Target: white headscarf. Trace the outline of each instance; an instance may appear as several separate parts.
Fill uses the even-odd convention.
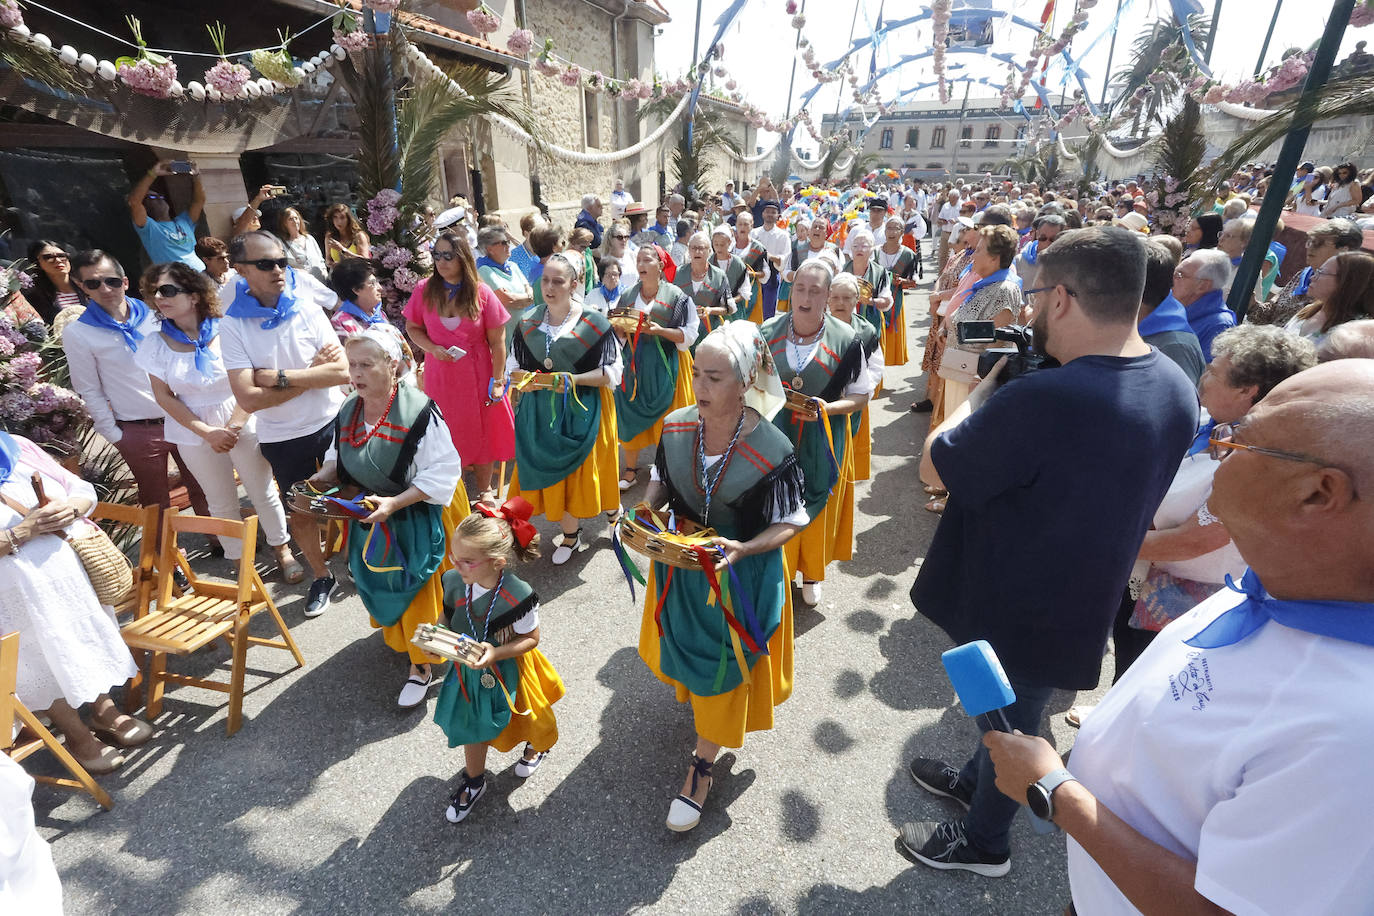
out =
[[[746,386],[745,405],[754,409],[765,419],[770,420],[785,404],[785,395],[771,353],[754,323],[744,320],[734,320],[726,322],[707,335],[700,346],[719,350],[728,356],[738,376]]]
[[[402,370],[402,352],[399,340],[396,335],[383,330],[370,327],[365,330],[350,336],[349,340],[356,339],[367,340],[375,344],[390,358],[398,365],[398,375]]]

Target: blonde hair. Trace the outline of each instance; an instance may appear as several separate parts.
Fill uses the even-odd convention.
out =
[[[539,558],[539,535],[535,534],[528,546],[523,547],[516,541],[510,523],[500,517],[491,517],[479,512],[473,512],[461,521],[454,532],[454,539],[464,541],[490,559],[530,561]]]

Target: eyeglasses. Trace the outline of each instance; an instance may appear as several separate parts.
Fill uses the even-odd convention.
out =
[[[1219,424],[1213,430],[1209,440],[1209,454],[1214,460],[1222,461],[1234,450],[1245,450],[1285,460],[1303,463],[1309,463],[1326,466],[1326,461],[1297,453],[1239,443],[1234,441],[1234,436],[1242,427],[1241,422],[1232,424]]]
[[[610,236],[612,239],[619,240],[628,240],[629,236],[628,234],[621,234],[617,233]]]
[[[1310,238],[1306,240],[1305,244],[1308,249],[1318,248],[1329,244],[1333,244],[1335,240],[1316,238],[1318,239]]]
[[[1032,296],[1036,295],[1040,293],[1052,290],[1062,285],[1066,294],[1071,297],[1077,297],[1077,292],[1062,284],[1055,285],[1041,287],[1023,291],[1024,296],[1028,299]]]
[[[1173,275],[1174,279],[1188,279],[1186,280],[1196,279],[1196,275],[1189,275],[1183,273],[1182,269],[1177,269]]]
[[[162,195],[155,192],[146,192],[145,198],[153,200],[161,200],[165,199]]]
[[[169,299],[187,292],[188,291],[178,286],[171,284],[164,284],[157,287],[154,291],[155,296],[160,298]]]
[[[121,277],[106,277],[102,278],[91,278],[81,281],[83,287],[90,291],[95,291],[99,290],[102,284],[111,289],[117,289],[122,288],[125,282],[125,278]]]
[[[445,261],[454,261],[458,256],[458,252],[453,250],[443,251],[433,250],[432,254],[435,259]]]
[[[69,261],[69,256],[64,253],[46,253],[40,255],[40,260],[47,262],[64,261]]]
[[[263,272],[271,272],[274,268],[285,270],[289,263],[287,258],[283,257],[274,259],[268,258],[239,261],[238,264],[243,265],[250,265]]]

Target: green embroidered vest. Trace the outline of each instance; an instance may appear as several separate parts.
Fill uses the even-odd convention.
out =
[[[505,574],[488,613],[488,604],[493,601],[493,591],[474,597],[472,609],[467,606],[467,587],[456,570],[451,570],[442,576],[444,612],[451,630],[464,633],[478,641],[486,641],[495,646],[508,642],[516,635],[510,626],[530,611],[538,602],[538,596],[528,584],[509,572]]]
[[[432,419],[437,416],[435,405],[425,394],[407,383],[399,383],[392,407],[372,435],[368,435],[363,423],[361,400],[356,392],[348,396],[334,422],[340,480],[345,483],[355,483],[368,492],[384,496],[396,496],[409,487],[408,473],[420,440]],[[350,444],[365,439],[361,446]]]
[[[591,370],[614,360],[604,358],[603,347],[615,345],[606,343],[606,335],[611,333],[609,321],[604,315],[588,309],[583,310],[571,330],[560,337],[550,347],[548,335],[539,329],[545,318],[547,306],[534,306],[529,309],[519,323],[516,337],[512,342],[512,350],[521,369],[531,372],[568,372],[579,373]],[[545,360],[551,358],[553,363],[552,369],[545,367]]]

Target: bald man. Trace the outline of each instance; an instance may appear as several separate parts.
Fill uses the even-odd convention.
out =
[[[1235,589],[1225,589],[1167,626],[1085,722],[1072,753],[1071,773],[1044,739],[990,732],[986,736],[1000,791],[1047,814],[1069,835],[1068,861],[1074,908],[1080,914],[1171,913],[1367,913],[1374,898],[1374,703],[1374,432],[1374,359],[1344,359],[1320,365],[1284,381],[1250,411],[1238,431],[1219,427],[1212,436],[1213,454],[1222,460],[1207,507],[1226,527],[1250,569]]]

